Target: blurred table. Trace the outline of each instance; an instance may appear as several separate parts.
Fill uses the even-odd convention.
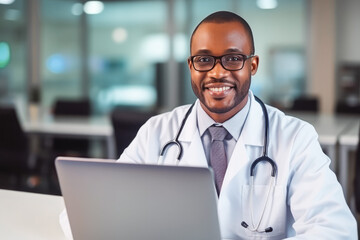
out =
[[[72,138],[77,138],[98,139],[105,140],[106,146],[107,157],[112,159],[116,158],[115,143],[112,126],[110,120],[107,116],[81,117],[65,117],[61,118],[59,117],[45,116],[38,119],[21,119],[22,126],[25,132],[32,134],[43,135],[52,137],[57,136],[67,137]]]
[[[13,240],[50,240],[48,239],[57,240],[62,240],[66,239],[61,229],[59,222],[59,216],[64,208],[64,202],[62,196],[54,196],[50,195],[21,192],[0,189],[0,239]]]
[[[339,180],[342,186],[343,186],[344,194],[347,199],[349,199],[348,192],[348,185],[349,170],[350,172],[349,165],[349,153],[356,150],[359,139],[360,121],[358,116],[356,120],[355,118],[352,123],[341,135],[339,139],[339,149],[340,154],[339,159],[339,165],[340,170],[339,175]]]

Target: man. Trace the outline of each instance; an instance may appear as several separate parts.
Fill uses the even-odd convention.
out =
[[[264,148],[265,117],[261,107],[250,90],[251,76],[257,72],[259,58],[255,53],[252,32],[246,21],[237,15],[230,12],[216,12],[205,18],[194,31],[190,43],[191,56],[188,60],[191,77],[192,88],[198,99],[190,112],[188,106],[181,106],[168,113],[155,116],[142,126],[134,140],[122,154],[119,161],[155,164],[175,164],[179,165],[213,167],[215,174],[215,183],[219,196],[218,204],[220,225],[223,239],[357,239],[356,221],[347,207],[341,188],[334,174],[329,168],[330,161],[320,148],[314,128],[307,123],[285,115],[276,109],[266,105],[266,111],[269,116],[269,133],[268,156],[273,159],[277,167],[277,171],[274,190],[269,192],[270,172],[270,165],[263,162],[256,167],[254,189],[250,188],[250,167],[254,160],[260,157]],[[178,139],[184,149],[180,154],[177,147],[170,145],[162,151],[163,146],[177,135],[187,112],[189,113]],[[214,135],[223,135],[221,140],[214,140]],[[220,129],[220,133],[213,133]],[[219,162],[224,158],[226,162]]]

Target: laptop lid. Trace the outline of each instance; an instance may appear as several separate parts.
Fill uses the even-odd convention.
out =
[[[149,240],[169,239],[176,240],[193,239],[220,240],[220,234],[217,209],[217,198],[211,170],[207,168],[166,166],[119,163],[112,160],[63,157],[58,157],[55,162],[62,193],[65,203],[74,240],[109,239],[145,239]]]

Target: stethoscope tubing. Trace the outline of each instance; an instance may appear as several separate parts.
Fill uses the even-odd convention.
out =
[[[256,232],[264,232],[268,233],[273,231],[272,227],[269,227],[263,230],[259,229],[264,216],[265,210],[269,202],[270,195],[272,195],[274,191],[275,185],[275,179],[277,175],[277,167],[276,163],[272,159],[268,157],[269,119],[268,113],[265,105],[258,97],[254,96],[256,101],[260,104],[264,117],[265,124],[263,152],[262,156],[257,159],[251,164],[250,171],[250,176],[251,180],[250,187],[250,204],[251,220],[252,228],[244,221],[240,224],[245,228],[251,231]],[[272,169],[271,174],[271,180],[262,213],[258,224],[254,225],[253,206],[254,184],[254,178],[255,176],[254,171],[258,163],[263,162],[263,161],[267,162],[271,165]],[[188,110],[185,115],[182,121],[178,131],[174,139],[166,143],[161,150],[160,155],[163,158],[166,151],[171,145],[176,145],[178,149],[177,164],[179,163],[182,157],[183,153],[183,148],[180,142],[179,143],[179,138],[182,132],[186,122],[195,104],[194,102]]]
[[[179,129],[176,135],[176,137],[172,140],[171,140],[164,145],[161,151],[160,156],[163,157],[167,148],[174,144],[178,147],[178,154],[177,159],[179,162],[181,158],[183,153],[183,148],[181,144],[178,140],[186,122],[195,104],[196,103],[193,103],[188,110],[182,121]]]
[[[264,141],[263,156],[267,156],[268,144],[269,123],[269,119],[267,110],[264,103],[256,96],[254,94],[255,99],[260,105],[262,109],[262,111],[264,115],[265,125],[265,129],[264,134],[265,132]]]

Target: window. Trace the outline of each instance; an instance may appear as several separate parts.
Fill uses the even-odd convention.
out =
[[[7,103],[16,104],[21,112],[21,113],[25,114],[25,109],[27,97],[26,91],[27,87],[26,80],[26,54],[27,48],[26,41],[27,37],[26,30],[24,0],[18,0],[11,4],[7,5],[0,4],[0,103]]]

